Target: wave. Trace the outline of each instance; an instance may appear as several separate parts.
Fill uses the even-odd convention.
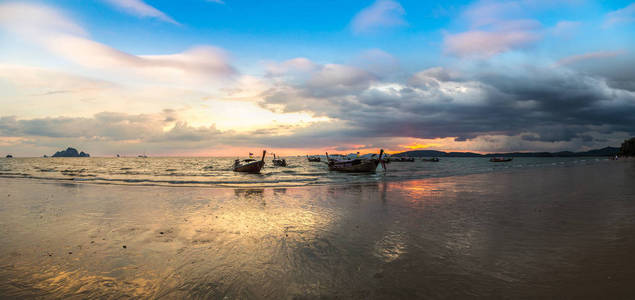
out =
[[[294,162],[294,166],[285,168],[270,166],[266,166],[260,174],[248,174],[232,172],[229,159],[212,161],[194,158],[182,159],[149,158],[142,160],[135,160],[126,165],[115,159],[111,160],[106,159],[93,161],[85,160],[51,161],[38,159],[14,161],[9,165],[0,165],[0,177],[11,178],[28,178],[48,180],[57,180],[105,184],[226,187],[241,186],[290,186],[324,184],[355,183],[419,179],[423,178],[457,176],[489,172],[505,172],[540,167],[564,167],[609,161],[605,158],[571,159],[518,158],[507,164],[492,164],[483,159],[455,158],[446,158],[435,164],[417,162],[409,164],[394,164],[388,166],[388,172],[384,173],[380,168],[377,173],[365,174],[357,174],[329,172],[325,164],[313,164],[298,160]]]
[[[253,180],[249,181],[239,180],[217,180],[213,181],[205,180],[170,180],[148,179],[141,178],[139,179],[121,179],[97,177],[92,177],[88,178],[84,177],[66,178],[56,177],[34,176],[30,174],[20,173],[0,173],[0,178],[26,178],[44,180],[60,180],[65,181],[88,182],[102,183],[139,184],[146,183],[154,185],[197,185],[220,186],[237,185],[235,186],[248,185],[274,185],[288,183],[306,183],[319,180],[318,178],[300,179],[268,180]]]

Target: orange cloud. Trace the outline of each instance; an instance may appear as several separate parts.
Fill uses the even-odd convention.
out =
[[[440,144],[434,143],[425,144],[415,143],[416,144],[408,145],[400,145],[401,147],[413,150],[420,149],[424,149],[432,147],[436,147],[440,146]]]

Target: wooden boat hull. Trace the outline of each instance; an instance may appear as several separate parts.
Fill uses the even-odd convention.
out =
[[[351,172],[375,172],[379,161],[377,160],[356,160],[348,162],[331,162],[328,166],[330,171]]]
[[[275,166],[286,167],[287,165],[286,160],[273,160],[273,165]]]
[[[508,162],[512,161],[512,158],[508,158],[510,159],[490,159],[490,162]]]
[[[397,158],[395,159],[391,159],[392,161],[399,162],[413,162],[415,161],[414,158]]]
[[[259,173],[265,163],[264,161],[256,161],[240,165],[236,165],[233,167],[233,171],[238,172],[255,173]]]

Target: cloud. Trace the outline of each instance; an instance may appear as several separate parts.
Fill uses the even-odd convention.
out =
[[[357,34],[362,33],[369,33],[384,28],[403,26],[407,24],[403,17],[405,15],[405,11],[399,2],[389,0],[378,0],[370,6],[359,12],[352,20],[351,24],[353,32]]]
[[[631,67],[635,64],[635,56],[629,51],[621,50],[615,51],[601,51],[575,55],[561,59],[555,66],[564,66],[589,75],[606,80],[606,84],[611,88],[635,92],[635,69]]]
[[[609,27],[613,25],[626,23],[630,23],[635,21],[635,3],[628,4],[628,6],[606,14],[606,19],[604,25],[605,27]]]
[[[374,75],[366,71],[351,66],[336,64],[326,64],[318,71],[314,73],[307,83],[311,87],[315,89],[321,89],[334,91],[335,90],[341,90],[345,91],[349,89],[363,88],[367,86],[371,81],[375,79]]]
[[[234,146],[272,146],[290,149],[322,148],[357,149],[394,148],[394,145],[439,144],[441,149],[497,151],[582,149],[605,146],[635,132],[635,93],[611,86],[605,77],[553,66],[548,68],[533,67],[513,68],[504,71],[485,68],[475,71],[460,71],[445,67],[435,67],[420,71],[404,82],[386,82],[353,67],[344,65],[318,65],[303,82],[285,78],[262,95],[262,107],[287,111],[306,111],[315,116],[324,116],[330,121],[311,124],[281,124],[240,132],[218,130],[214,125],[193,126],[183,114],[173,110],[165,110],[158,113],[142,114],[103,112],[87,117],[41,117],[25,119],[9,116],[0,117],[0,140],[24,138],[33,144],[57,148],[67,145],[92,145],[88,149],[126,149],[139,152],[146,148],[166,149],[180,152]],[[339,77],[330,76],[333,72],[348,75]]]
[[[561,65],[559,66],[573,64],[579,62],[593,59],[608,58],[617,56],[625,54],[626,52],[622,50],[618,51],[602,51],[592,52],[581,54],[569,56],[561,59],[557,61],[556,65]]]
[[[510,19],[519,18],[523,11],[522,3],[518,1],[479,1],[469,6],[463,13],[463,17],[469,21],[471,27],[479,27],[491,25],[499,23],[503,19]]]
[[[147,4],[141,0],[104,0],[108,3],[126,12],[126,13],[140,17],[144,17],[155,18],[169,23],[178,24],[175,20],[159,10]]]
[[[588,137],[635,134],[635,93],[611,85],[609,78],[561,68],[547,68],[533,67],[511,68],[504,71],[486,68],[470,72],[435,67],[415,73],[407,82],[384,82],[377,78],[362,76],[346,76],[339,78],[326,72],[323,77],[329,80],[316,86],[311,80],[278,85],[263,96],[263,107],[285,111],[306,111],[339,122],[341,130],[332,136],[344,135],[358,139],[372,139],[363,144],[377,144],[375,139],[415,138],[422,139],[454,138],[458,141],[466,141],[485,136],[515,137],[525,145],[530,141],[555,143],[559,142],[591,144],[597,141]],[[341,87],[335,91],[324,92],[334,87]]]
[[[355,61],[354,65],[358,68],[366,70],[381,77],[386,77],[400,70],[400,63],[398,59],[392,55],[380,49],[374,48],[376,49],[369,49],[362,52],[360,54]]]
[[[156,114],[141,114],[135,115],[123,113],[107,112],[99,113],[90,118],[72,117],[21,119],[11,116],[0,117],[0,136],[11,137],[37,137],[60,138],[71,138],[93,140],[104,142],[119,142],[130,141],[139,143],[144,142],[148,143],[167,142],[197,142],[216,139],[221,133],[213,125],[209,127],[191,127],[184,121],[176,120],[173,110],[166,110]],[[162,130],[168,125],[169,130]]]
[[[226,3],[222,0],[206,0],[207,2],[211,2],[219,4],[224,4]]]
[[[265,68],[267,77],[272,77],[286,75],[290,73],[294,74],[311,72],[317,68],[317,64],[306,58],[302,57],[298,57],[281,62],[267,62]]]
[[[0,26],[10,31],[20,35],[35,36],[53,32],[78,36],[86,36],[87,34],[83,28],[73,22],[60,12],[50,7],[23,3],[8,2],[0,4]]]
[[[556,24],[551,30],[551,31],[555,36],[560,37],[569,37],[574,34],[576,30],[580,27],[582,23],[581,22],[573,21],[560,21],[556,23]]]
[[[95,69],[106,70],[119,74],[132,75],[153,80],[177,82],[182,83],[190,81],[199,83],[230,76],[236,74],[236,70],[228,62],[229,58],[225,51],[219,48],[211,46],[197,46],[179,53],[162,55],[138,55],[127,53],[87,38],[86,32],[79,26],[52,8],[31,4],[5,4],[0,7],[0,25],[23,38],[42,46],[51,53],[82,66]]]
[[[489,57],[512,50],[524,48],[529,46],[541,38],[537,33],[529,31],[516,30],[514,31],[500,31],[496,32],[476,31],[472,31],[456,34],[447,35],[444,41],[445,52],[449,54],[464,57]]]
[[[491,1],[480,1],[468,7],[463,13],[463,17],[467,22],[469,27],[467,31],[456,33],[446,33],[443,42],[444,53],[455,56],[473,58],[488,58],[498,54],[530,47],[542,38],[542,26],[539,21],[523,17],[531,3],[520,1],[503,2]]]

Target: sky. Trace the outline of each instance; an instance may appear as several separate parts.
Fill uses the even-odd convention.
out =
[[[484,152],[587,150],[617,145],[635,133],[635,3],[627,1],[543,0],[495,1],[257,1],[235,0],[106,0],[0,1],[0,155],[41,156],[71,146],[98,156],[150,154],[170,156],[236,156],[266,148],[281,155],[299,155],[329,152],[374,152],[381,148],[394,152],[417,149]]]

